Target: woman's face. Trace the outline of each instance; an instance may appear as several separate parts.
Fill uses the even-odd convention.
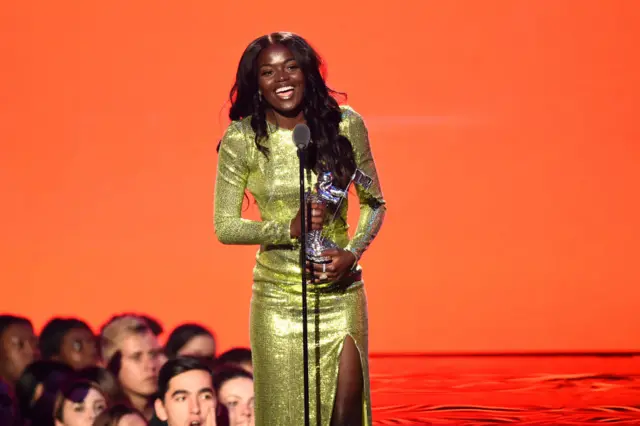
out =
[[[62,414],[63,422],[56,421],[57,426],[91,426],[94,420],[106,407],[106,402],[105,398],[100,392],[93,388],[90,388],[85,397],[81,402],[75,402],[71,400],[65,399],[63,405],[63,412]]]
[[[206,335],[197,335],[192,338],[178,351],[178,355],[183,356],[212,357],[215,355],[215,343],[214,339],[210,336]]]
[[[254,393],[253,380],[245,377],[238,377],[227,381],[220,387],[218,398],[221,403],[227,407],[229,414],[230,426],[246,426],[254,424]]]
[[[273,110],[286,116],[298,113],[304,97],[305,82],[305,78],[303,73],[290,50],[285,46],[278,44],[274,44],[263,50],[258,57],[258,80],[259,88],[263,98]]]
[[[88,330],[81,328],[76,328],[70,330],[64,335],[60,352],[60,357],[62,361],[68,364],[75,369],[81,369],[87,367],[93,366],[97,364],[97,348],[95,336]]]
[[[0,376],[12,383],[16,382],[27,366],[32,362],[39,358],[38,342],[32,327],[28,324],[16,323],[7,327],[0,336]]]

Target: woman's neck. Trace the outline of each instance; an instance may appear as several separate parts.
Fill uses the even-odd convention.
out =
[[[148,421],[153,417],[153,402],[150,398],[137,394],[127,393],[127,397],[129,400],[132,406],[141,412]]]
[[[305,123],[304,113],[301,110],[295,114],[287,115],[278,112],[272,109],[268,109],[266,112],[266,120],[280,128],[291,130],[298,124]]]

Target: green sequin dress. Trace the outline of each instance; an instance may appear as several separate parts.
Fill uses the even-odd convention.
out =
[[[259,244],[254,273],[250,320],[250,337],[254,369],[256,426],[296,426],[304,424],[301,276],[298,242],[291,239],[289,226],[299,207],[299,165],[291,131],[269,124],[269,138],[261,143],[270,149],[268,158],[256,148],[249,118],[230,123],[222,140],[219,153],[214,202],[214,223],[217,237],[224,244]],[[368,325],[365,289],[359,267],[341,282],[308,285],[308,319],[310,411],[312,425],[329,425],[334,403],[341,350],[346,337],[351,336],[359,350],[364,378],[363,412],[366,426],[371,424],[371,412],[368,363]],[[352,144],[357,167],[374,180],[368,190],[355,186],[360,204],[360,216],[357,227],[350,240],[348,233],[347,216],[348,201],[343,202],[336,220],[324,228],[323,233],[343,248],[352,251],[359,259],[377,234],[382,224],[386,209],[368,138],[368,131],[361,116],[350,107],[343,105],[340,131]],[[261,222],[242,218],[241,213],[245,189],[254,197],[261,215]],[[308,171],[305,184],[310,187],[315,184],[316,175]]]

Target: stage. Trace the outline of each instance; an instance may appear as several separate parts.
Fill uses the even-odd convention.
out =
[[[640,356],[460,356],[391,355],[371,357],[372,400],[374,425],[486,425],[507,424],[530,425],[582,425],[601,424],[640,425]]]

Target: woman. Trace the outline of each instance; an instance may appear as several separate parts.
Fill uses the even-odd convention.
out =
[[[147,423],[142,414],[137,410],[125,404],[116,404],[101,413],[94,421],[93,426],[146,426]]]
[[[63,362],[39,360],[28,365],[15,385],[15,392],[19,402],[20,410],[23,420],[28,421],[35,425],[52,423],[53,410],[53,406],[55,402],[55,397],[61,385],[67,382],[74,374],[73,368]]]
[[[343,202],[335,220],[324,227],[323,233],[341,247],[325,252],[331,262],[325,265],[313,265],[308,299],[310,412],[313,425],[371,425],[368,366],[366,298],[358,261],[377,233],[383,221],[385,206],[369,144],[367,130],[361,116],[348,106],[340,107],[325,83],[321,70],[322,62],[311,46],[299,36],[289,33],[275,33],[255,39],[246,49],[241,58],[231,95],[230,124],[220,144],[215,194],[215,228],[218,239],[225,244],[260,244],[254,271],[253,295],[251,302],[251,339],[255,384],[256,425],[304,425],[303,361],[301,315],[301,274],[298,239],[301,233],[298,159],[292,139],[292,130],[298,123],[306,123],[311,131],[312,144],[308,148],[306,187],[312,188],[321,172],[331,171],[336,185],[345,189],[357,167],[374,181],[368,190],[356,186],[360,204],[360,221],[351,241],[347,231],[347,201]],[[245,190],[252,194],[260,210],[262,221],[253,221],[240,218]],[[313,204],[308,226],[312,229],[323,229],[325,211],[321,205]]]
[[[112,403],[125,400],[125,397],[118,381],[116,377],[112,372],[105,368],[93,366],[83,369],[76,373],[77,378],[89,381],[97,384],[103,392]]]
[[[199,324],[191,323],[187,323],[179,326],[172,331],[165,345],[165,355],[170,359],[180,356],[192,356],[215,359],[216,349],[216,343],[212,332]]]
[[[107,407],[107,398],[97,384],[82,380],[76,380],[67,385],[62,388],[57,397],[54,412],[55,426],[91,426],[97,416],[101,414]]]
[[[252,374],[245,370],[236,366],[223,364],[214,370],[214,386],[216,393],[218,402],[226,408],[228,413],[230,426],[252,426],[255,424],[254,409],[254,386]]]

